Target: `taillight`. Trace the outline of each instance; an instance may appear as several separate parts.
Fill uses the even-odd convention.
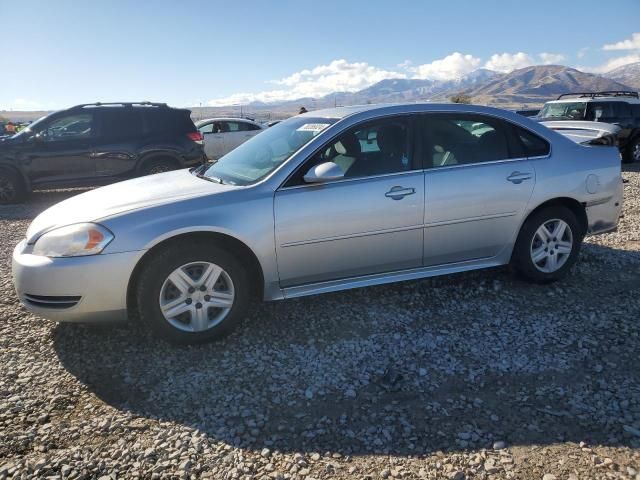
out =
[[[191,132],[187,133],[188,138],[193,141],[199,144],[202,144],[204,138],[202,133],[198,131],[194,131],[196,132]]]

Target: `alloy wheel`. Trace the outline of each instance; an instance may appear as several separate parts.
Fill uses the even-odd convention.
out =
[[[640,162],[640,142],[638,142],[633,146],[632,155],[632,160],[635,162]]]
[[[203,332],[217,325],[225,319],[233,306],[235,295],[233,283],[228,273],[218,265],[208,262],[192,262],[175,269],[165,280],[160,291],[159,301],[160,309],[165,319],[174,327],[182,331],[191,332]]]
[[[542,272],[547,273],[552,273],[557,271],[566,263],[570,256],[573,249],[573,235],[570,227],[565,221],[558,219],[553,219],[545,222],[536,230],[531,243],[530,251],[531,259],[536,268]]]

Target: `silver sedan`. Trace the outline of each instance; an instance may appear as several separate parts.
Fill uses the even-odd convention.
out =
[[[615,147],[579,145],[546,127],[514,113],[475,105],[413,105],[340,108],[303,114],[280,123],[238,147],[211,166],[144,177],[93,190],[61,202],[37,216],[13,254],[13,274],[18,295],[27,308],[40,316],[58,321],[118,320],[133,311],[161,337],[183,343],[209,340],[228,332],[244,315],[251,299],[276,300],[509,264],[534,282],[550,282],[563,277],[577,260],[583,236],[615,230],[622,207],[621,159]]]

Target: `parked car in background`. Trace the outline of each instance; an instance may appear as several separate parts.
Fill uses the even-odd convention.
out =
[[[158,334],[171,341],[186,343],[209,340],[230,331],[243,317],[251,297],[274,300],[510,264],[533,282],[549,282],[562,278],[576,262],[583,236],[616,229],[622,205],[621,165],[616,147],[579,145],[536,122],[512,112],[485,107],[456,104],[413,104],[409,105],[349,107],[323,110],[292,117],[256,136],[211,165],[135,179],[83,193],[51,207],[34,220],[13,255],[13,277],[20,300],[35,314],[58,321],[114,320],[134,311]]]
[[[618,128],[616,140],[621,153],[623,162],[628,163],[640,161],[640,98],[638,92],[622,91],[610,91],[605,92],[587,92],[571,93],[560,95],[557,100],[547,102],[536,117],[537,120],[545,122],[582,121],[612,124]]]
[[[196,123],[198,130],[203,136],[204,140],[204,149],[208,158],[212,160],[217,160],[243,143],[262,131],[266,127],[252,120],[241,118],[210,118],[212,119],[201,120]]]
[[[0,141],[0,203],[20,202],[31,189],[101,185],[132,177],[201,165],[205,160],[201,136],[190,117],[190,110],[172,108],[164,104],[143,102],[139,103],[100,103],[80,105],[50,114],[33,123],[15,135]]]
[[[577,143],[588,145],[601,145],[618,146],[618,139],[622,129],[618,125],[600,122],[576,121],[564,120],[566,121],[542,121],[541,124],[562,134]]]

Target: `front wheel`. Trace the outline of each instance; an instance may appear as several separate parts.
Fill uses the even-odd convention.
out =
[[[512,259],[512,263],[518,272],[534,282],[543,283],[553,282],[565,276],[577,260],[582,240],[584,234],[574,213],[566,207],[558,206],[544,209],[534,214],[526,221],[521,230],[516,243]]]
[[[147,263],[140,275],[137,290],[137,305],[140,317],[157,335],[173,343],[183,344],[205,342],[218,338],[231,331],[244,316],[250,298],[248,277],[245,269],[234,256],[207,243],[192,242],[181,245],[174,245],[162,251]]]
[[[1,168],[0,171],[0,204],[6,204],[19,203],[25,200],[26,194],[24,183],[17,173],[7,169]]]

